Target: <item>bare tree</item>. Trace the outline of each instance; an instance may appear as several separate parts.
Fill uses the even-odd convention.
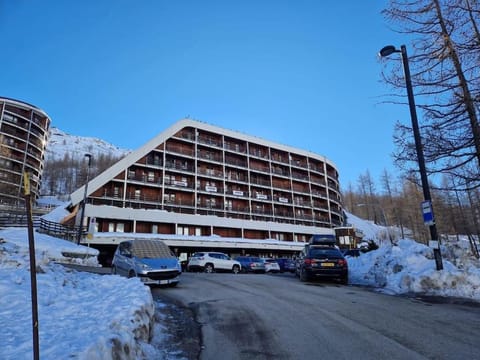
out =
[[[413,39],[413,54],[409,59],[412,70],[412,83],[415,89],[418,107],[422,109],[423,119],[421,125],[425,158],[430,173],[450,174],[462,180],[460,186],[480,187],[480,129],[478,119],[478,108],[480,97],[480,69],[479,65],[480,51],[480,38],[477,24],[480,6],[478,0],[392,0],[382,14],[400,27],[399,32],[407,34]],[[406,170],[410,162],[416,160],[415,148],[411,136],[412,132],[408,126],[398,123],[394,140],[397,146],[395,157],[396,163]],[[399,63],[392,71],[383,71],[383,78],[397,90],[403,90],[405,84]],[[402,93],[396,92],[392,101],[398,103],[406,103],[398,98]]]

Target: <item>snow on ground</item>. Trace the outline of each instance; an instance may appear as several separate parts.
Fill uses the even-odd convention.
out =
[[[348,258],[350,283],[354,284],[371,286],[384,292],[392,294],[416,294],[434,296],[453,297],[469,299],[480,301],[480,261],[473,256],[468,240],[464,237],[457,240],[449,240],[441,245],[443,267],[441,271],[436,270],[436,265],[432,248],[409,239],[398,239],[398,229],[389,229],[397,237],[393,245],[388,239],[388,229],[368,221],[363,220],[351,214],[347,214],[348,221],[365,234],[365,239],[372,240],[381,245],[379,249],[362,254],[357,258]]]
[[[42,234],[34,233],[35,242],[37,273],[39,333],[40,358],[45,359],[130,359],[141,358],[147,354],[152,354],[153,350],[148,343],[154,315],[154,305],[150,289],[135,278],[129,279],[118,276],[107,276],[71,270],[57,263],[66,261],[94,266],[98,264],[92,255],[97,255],[97,250],[77,245]],[[8,228],[0,231],[0,326],[2,330],[2,344],[0,348],[0,359],[33,359],[30,266],[27,229]],[[76,253],[83,257],[69,260],[62,253]]]
[[[150,289],[137,279],[128,279],[117,276],[106,276],[74,271],[57,264],[64,261],[99,266],[94,257],[96,250],[54,238],[44,234],[35,233],[38,292],[40,351],[42,359],[138,359],[165,358],[156,352],[162,341],[169,338],[161,335],[165,330],[156,323],[153,345],[148,343],[154,315],[154,305]],[[387,229],[349,214],[348,220],[365,233],[366,240],[372,240],[381,245],[379,249],[364,253],[356,259],[348,257],[350,284],[365,285],[390,294],[416,294],[462,298],[480,301],[480,261],[472,256],[468,241],[462,239],[449,241],[442,245],[443,262],[444,270],[437,271],[432,249],[409,239],[396,239],[395,245],[386,240]],[[0,359],[32,359],[32,340],[29,259],[27,229],[8,228],[0,231],[0,325],[3,337],[0,349]],[[52,221],[58,221],[67,214],[60,206],[46,217]],[[75,253],[83,255],[72,260],[64,256]]]

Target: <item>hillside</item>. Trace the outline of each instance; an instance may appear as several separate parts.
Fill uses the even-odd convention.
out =
[[[72,135],[66,133],[55,127],[50,128],[50,137],[47,146],[46,157],[46,161],[61,160],[67,155],[72,158],[83,158],[86,153],[90,153],[94,157],[100,155],[110,155],[116,157],[122,157],[127,154],[130,150],[120,148],[105,141],[98,138],[90,137],[84,137]]]
[[[50,130],[50,137],[47,145],[45,165],[40,192],[41,196],[54,196],[60,198],[67,196],[84,184],[86,179],[86,169],[87,165],[85,157],[87,153],[92,155],[92,159],[89,177],[90,179],[106,169],[130,152],[130,150],[120,148],[98,138],[77,136],[68,134],[53,126]]]

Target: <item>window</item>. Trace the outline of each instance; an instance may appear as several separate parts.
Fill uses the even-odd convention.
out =
[[[152,182],[154,182],[155,178],[154,172],[150,171],[149,170],[147,177],[147,181]]]
[[[151,233],[155,234],[158,233],[158,225],[154,224],[153,224],[151,229]]]
[[[178,226],[177,229],[177,235],[189,235],[189,228],[185,226]]]
[[[108,232],[115,232],[115,223],[109,223],[108,226]]]
[[[124,230],[124,224],[122,223],[117,223],[116,230],[116,232],[122,232],[123,234]]]
[[[163,197],[165,203],[174,203],[175,201],[175,194],[164,194]]]
[[[140,200],[141,194],[141,190],[139,189],[135,189],[134,196],[135,200]]]
[[[132,179],[135,178],[135,171],[130,169],[128,171],[128,179]]]
[[[206,204],[208,208],[215,208],[216,206],[216,199],[214,198],[208,198],[210,199],[206,199]]]

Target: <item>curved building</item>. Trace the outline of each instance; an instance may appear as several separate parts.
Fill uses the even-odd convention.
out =
[[[272,239],[291,242],[305,242],[314,234],[333,233],[333,228],[344,223],[337,168],[331,161],[320,155],[196,121],[185,119],[174,124],[142,147],[127,156],[88,183],[84,220],[93,220],[96,236],[102,233],[142,233],[200,237],[213,236],[224,238],[260,239]],[[72,206],[81,207],[85,194],[85,186],[71,194]],[[88,242],[102,241],[98,238]]]
[[[30,187],[32,199],[36,199],[39,195],[41,178],[44,167],[45,152],[51,120],[45,112],[35,106],[21,101],[8,98],[0,97],[0,206],[16,206],[24,203],[24,194],[23,179],[25,171],[30,174]]]

